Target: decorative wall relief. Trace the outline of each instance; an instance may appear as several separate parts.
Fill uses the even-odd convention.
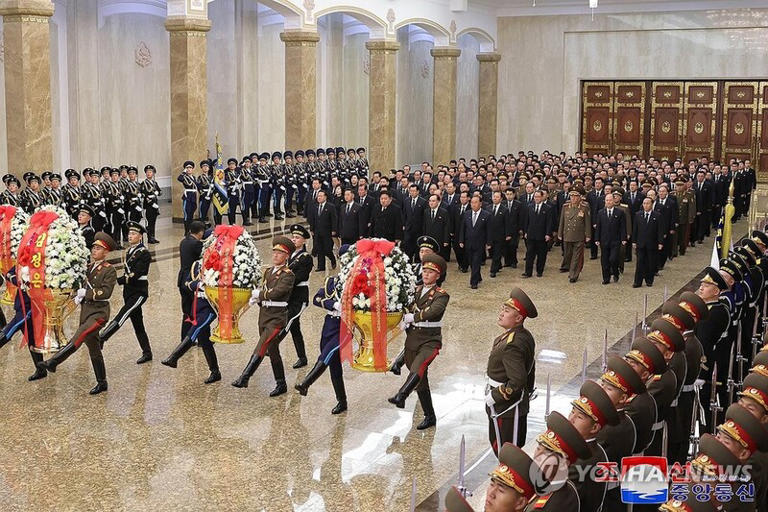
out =
[[[135,62],[139,67],[144,68],[150,65],[152,61],[152,57],[150,49],[144,41],[140,41],[137,45],[134,52],[135,58]]]
[[[395,13],[393,9],[391,8],[387,11],[387,15],[386,18],[388,22],[389,26],[389,30],[390,32],[394,32]]]
[[[0,41],[0,63],[4,62],[4,42],[2,41]]]
[[[427,79],[429,77],[430,73],[430,64],[429,60],[424,60],[424,61],[421,66],[420,70],[420,74],[423,79]]]
[[[365,53],[362,59],[362,65],[363,73],[366,75],[370,75],[370,54],[371,53],[367,52]]]
[[[455,20],[451,20],[449,28],[450,36],[450,40],[455,42],[456,38],[457,25]]]
[[[307,15],[307,21],[311,21],[313,18],[313,12],[315,8],[315,1],[313,0],[304,0],[303,5],[306,11]]]

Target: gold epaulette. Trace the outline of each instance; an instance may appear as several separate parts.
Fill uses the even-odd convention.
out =
[[[512,332],[507,336],[506,343],[509,344],[512,342],[514,338],[515,332]]]

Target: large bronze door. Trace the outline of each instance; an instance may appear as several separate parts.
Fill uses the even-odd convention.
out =
[[[758,82],[726,82],[724,94],[721,162],[725,164],[735,157],[742,160],[752,159],[754,152],[757,117],[758,97]]]
[[[646,82],[617,82],[615,86],[614,103],[614,153],[622,152],[626,156],[643,156],[645,126]]]
[[[653,82],[652,87],[650,146],[650,156],[660,159],[665,158],[671,160],[678,158],[681,154],[682,124],[683,95],[683,82]]]
[[[705,157],[711,160],[715,157],[716,118],[718,87],[718,82],[685,82],[685,89],[683,125],[684,145],[683,159],[687,162],[693,159]]]
[[[768,82],[760,82],[759,87],[759,108],[757,118],[757,130],[756,134],[757,144],[757,162],[752,162],[758,170],[758,180],[762,182],[768,181]]]
[[[597,153],[607,154],[613,152],[612,139],[613,129],[612,125],[613,117],[612,113],[614,82],[584,82],[582,90],[582,103],[583,107],[582,118],[582,147],[590,156]]]

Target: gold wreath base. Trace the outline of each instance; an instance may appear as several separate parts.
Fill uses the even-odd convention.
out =
[[[245,341],[239,328],[239,319],[249,307],[249,301],[251,294],[251,289],[247,288],[231,288],[232,298],[232,317],[231,321],[232,325],[231,334],[227,337],[223,337],[220,330],[221,320],[222,314],[219,307],[219,299],[223,288],[215,287],[205,286],[205,293],[211,305],[216,311],[218,315],[217,323],[211,334],[210,339],[212,342],[222,344],[239,344]]]
[[[353,334],[358,342],[359,346],[351,364],[351,367],[364,372],[385,372],[389,370],[391,363],[387,358],[386,367],[378,370],[375,366],[375,361],[373,337],[372,312],[355,311],[353,317],[354,327]],[[387,312],[386,316],[387,344],[401,332],[397,328],[403,317],[403,312]]]

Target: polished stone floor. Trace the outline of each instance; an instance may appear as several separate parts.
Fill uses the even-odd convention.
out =
[[[574,285],[559,271],[559,247],[551,252],[543,278],[521,279],[521,269],[507,269],[491,280],[486,265],[480,290],[469,290],[467,274],[460,274],[452,264],[444,287],[452,294],[444,326],[444,349],[430,368],[430,381],[438,418],[438,428],[419,433],[414,427],[423,418],[414,393],[402,411],[387,402],[405,379],[391,374],[367,374],[344,368],[350,409],[339,417],[329,414],[336,401],[326,373],[303,398],[293,391],[276,399],[266,396],[274,385],[269,365],[262,365],[247,389],[235,389],[229,384],[241,371],[254,347],[253,340],[238,346],[216,346],[224,381],[204,386],[207,369],[201,350],[193,349],[174,370],[159,364],[178,342],[181,313],[175,281],[178,267],[176,250],[183,228],[166,220],[160,222],[150,278],[150,298],[143,311],[156,360],[140,367],[134,363],[140,352],[129,322],[104,348],[110,391],[93,398],[86,393],[95,382],[85,348],[79,351],[48,378],[28,384],[26,377],[33,372],[27,349],[19,349],[20,338],[0,351],[0,401],[3,405],[0,450],[0,511],[180,510],[352,511],[361,510],[408,510],[414,477],[416,481],[418,510],[440,510],[441,493],[456,479],[460,439],[466,438],[467,465],[489,465],[486,419],[483,404],[484,372],[491,341],[500,331],[496,324],[497,310],[513,284],[524,288],[537,305],[540,317],[526,322],[537,342],[537,382],[539,396],[532,405],[528,438],[532,438],[543,424],[544,392],[549,377],[553,391],[552,408],[565,413],[580,376],[585,348],[592,373],[600,359],[606,329],[610,347],[627,336],[643,313],[646,295],[649,314],[692,279],[710,260],[711,242],[669,263],[653,288],[630,288],[634,263],[627,264],[626,273],[618,284],[600,285],[599,261],[587,261],[581,279]],[[316,358],[323,313],[312,306],[301,318],[310,358]],[[290,338],[281,344],[290,387],[308,371],[289,369],[296,356]],[[270,230],[281,231],[286,224],[260,225],[260,251],[268,258]],[[247,339],[255,340],[257,311],[251,310],[241,323]],[[486,475],[474,470],[475,503],[481,503]],[[311,290],[320,287],[324,274],[312,273]],[[113,313],[123,304],[119,292],[112,299]],[[402,335],[390,347],[393,356],[402,345]],[[66,332],[74,332],[73,317]]]

